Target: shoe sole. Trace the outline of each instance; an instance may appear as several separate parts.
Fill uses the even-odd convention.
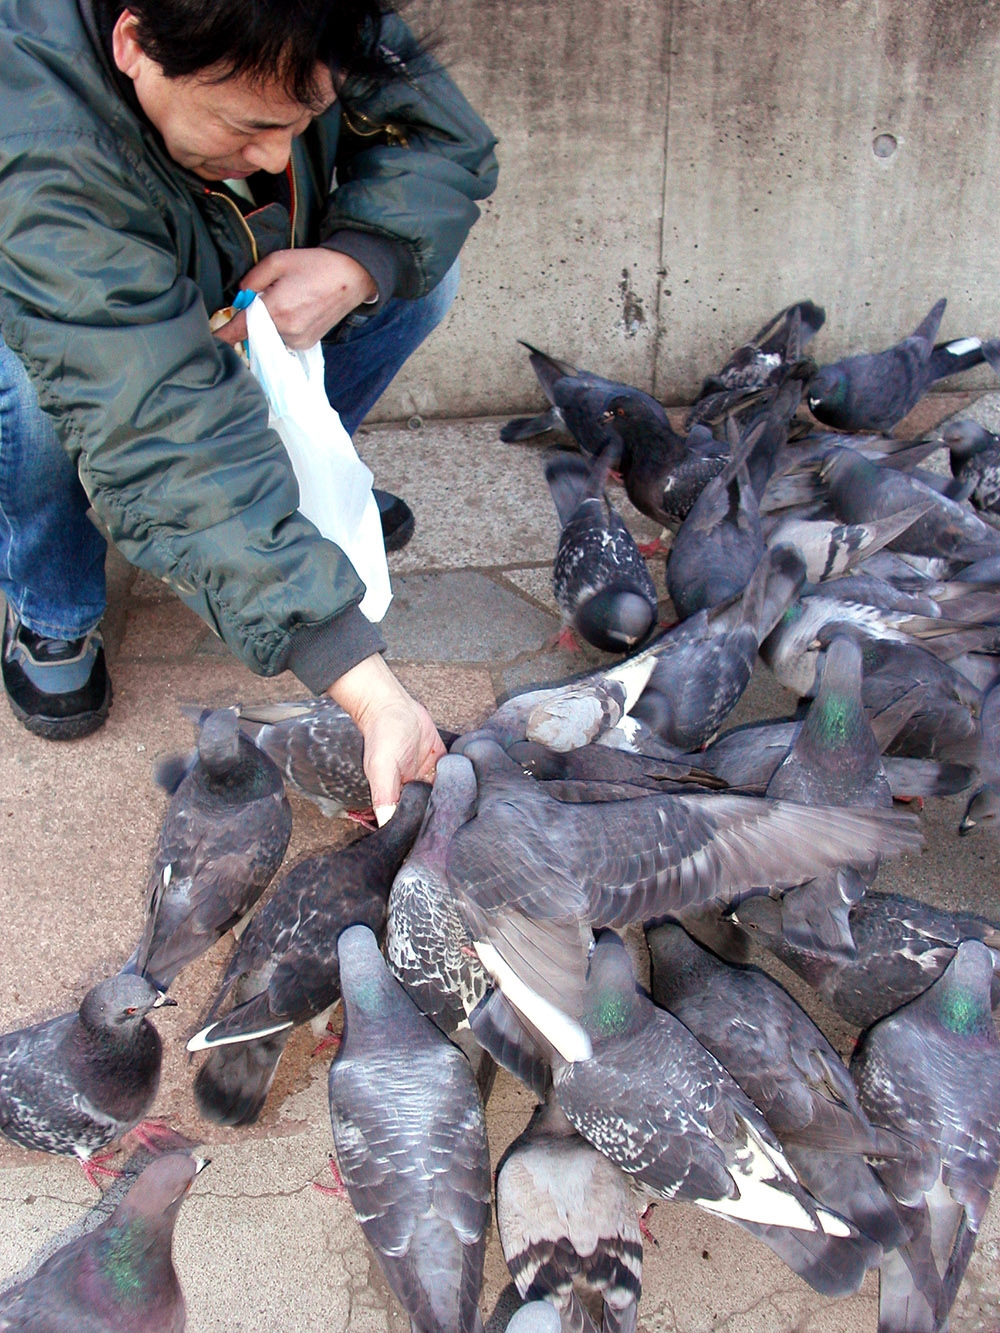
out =
[[[112,701],[112,689],[109,679],[107,694],[100,708],[64,718],[52,718],[26,712],[8,694],[8,702],[14,715],[31,734],[53,741],[71,741],[80,739],[98,730],[107,719]]]
[[[385,551],[394,553],[404,547],[410,540],[413,534],[415,526],[415,517],[411,513],[407,519],[398,526],[388,538],[384,538]]]

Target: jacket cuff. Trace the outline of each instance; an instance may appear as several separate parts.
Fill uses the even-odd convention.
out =
[[[372,312],[394,296],[402,262],[401,246],[387,238],[371,233],[344,229],[336,231],[321,243],[321,247],[348,255],[366,269],[376,284],[378,295],[377,301],[364,304],[361,308],[368,312]]]
[[[344,673],[366,658],[385,649],[385,642],[378,627],[369,621],[355,605],[330,620],[318,625],[303,626],[294,633],[284,665],[314,694],[321,694]]]

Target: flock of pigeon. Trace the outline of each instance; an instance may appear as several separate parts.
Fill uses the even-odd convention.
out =
[[[339,1173],[363,1231],[415,1333],[475,1333],[494,1187],[484,1111],[499,1064],[537,1094],[532,1120],[495,1165],[495,1222],[522,1306],[508,1327],[518,1333],[625,1333],[638,1327],[645,1208],[653,1201],[687,1200],[752,1232],[819,1293],[847,1295],[880,1270],[879,1333],[943,1331],[992,1192],[1000,1155],[1000,1050],[991,1009],[1000,996],[1000,925],[872,889],[880,861],[920,846],[918,818],[897,801],[971,791],[963,830],[994,817],[999,803],[1000,441],[968,420],[944,428],[951,478],[920,468],[941,438],[907,441],[887,435],[934,380],[985,360],[1000,369],[998,346],[973,339],[935,344],[944,301],[892,349],[817,368],[804,352],[825,316],[811,301],[788,307],[705,382],[681,435],[654,398],[528,349],[551,409],[503,428],[507,441],[564,431],[576,448],[549,454],[545,468],[562,527],[552,578],[567,628],[618,659],[568,682],[513,695],[473,732],[449,737],[432,786],[408,784],[392,819],[344,848],[306,858],[287,871],[241,933],[210,1009],[187,1049],[205,1054],[193,1090],[205,1118],[235,1127],[259,1118],[290,1032],[343,1002],[344,1033],[329,1073],[330,1115]],[[195,712],[197,751],[157,770],[171,796],[147,886],[145,927],[132,958],[70,1013],[0,1037],[0,1132],[26,1148],[76,1155],[95,1184],[104,1150],[130,1132],[153,1144],[161,1043],[150,1018],[182,971],[251,912],[278,872],[292,832],[287,787],[335,815],[367,804],[360,733],[329,699]],[[185,1327],[185,1300],[170,1256],[174,1219],[202,1162],[187,1151],[159,1151],[106,1222],[49,1257],[34,1275],[0,1295],[0,1330],[177,1333]],[[616,472],[635,506],[673,530],[666,579],[680,623],[662,629],[647,564],[605,493]],[[751,941],[780,958],[861,1034],[849,1068],[790,993],[749,960]],[[802,701],[795,717],[721,731],[760,658]]]

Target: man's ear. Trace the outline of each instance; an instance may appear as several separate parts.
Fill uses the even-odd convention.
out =
[[[118,69],[129,78],[135,79],[143,62],[146,58],[136,36],[138,22],[134,15],[126,7],[119,16],[114,26],[112,34],[112,46],[115,63]]]

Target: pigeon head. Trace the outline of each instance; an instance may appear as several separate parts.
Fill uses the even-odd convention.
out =
[[[770,948],[774,948],[780,944],[782,937],[782,917],[780,901],[773,899],[767,895],[753,895],[740,904],[738,910],[731,913],[732,920],[752,937],[765,944]]]
[[[821,412],[840,409],[846,406],[849,388],[848,377],[843,369],[834,364],[820,369],[809,381],[806,391],[808,406],[815,416],[818,408]]]
[[[390,1020],[396,1027],[405,1016],[405,1011],[413,1008],[401,987],[389,971],[374,934],[367,926],[354,925],[342,932],[337,940],[337,949],[345,1017],[345,1035],[354,1026],[383,1026]]]
[[[958,830],[960,835],[965,836],[979,825],[995,823],[1000,812],[1000,787],[989,784],[974,793],[967,805],[966,810]]]
[[[958,1036],[984,1038],[993,1046],[997,1041],[990,1004],[994,962],[992,951],[979,940],[966,940],[961,943],[946,971],[921,999],[929,1004],[941,1025]]]
[[[187,1152],[169,1152],[156,1157],[139,1175],[121,1204],[128,1212],[149,1218],[156,1218],[164,1215],[175,1216],[196,1177],[209,1163],[209,1159],[198,1158]]]
[[[943,443],[949,450],[953,463],[962,463],[977,453],[989,449],[995,439],[988,430],[973,420],[966,418],[947,423],[941,427],[941,435]]]
[[[826,650],[819,689],[815,700],[808,712],[797,747],[804,745],[836,761],[837,752],[847,750],[854,757],[853,768],[858,768],[861,755],[865,758],[864,772],[844,776],[860,780],[866,779],[879,765],[879,751],[862,705],[862,649],[852,638],[838,634],[831,641]]]
[[[80,1019],[90,1029],[126,1030],[136,1028],[151,1010],[165,1005],[176,1006],[176,1001],[169,999],[144,977],[129,973],[122,973],[101,982],[87,993],[80,1007]]]
[[[599,936],[590,956],[584,999],[583,1023],[588,1033],[600,1040],[626,1037],[637,1024],[639,1006],[634,972],[626,949],[618,935],[610,930],[604,930]]]
[[[200,763],[214,776],[220,777],[230,772],[238,760],[240,745],[239,717],[235,708],[217,710],[209,714],[201,726],[197,745]]]
[[[644,597],[630,589],[610,586],[592,597],[577,610],[576,625],[582,637],[601,650],[612,653],[622,653],[633,647],[647,635],[655,619],[656,607]]]
[[[718,966],[712,954],[694,941],[681,926],[673,922],[668,922],[646,932],[654,974],[654,995],[658,1003],[669,1005],[667,997],[679,983],[684,988],[703,978],[710,978]]]

